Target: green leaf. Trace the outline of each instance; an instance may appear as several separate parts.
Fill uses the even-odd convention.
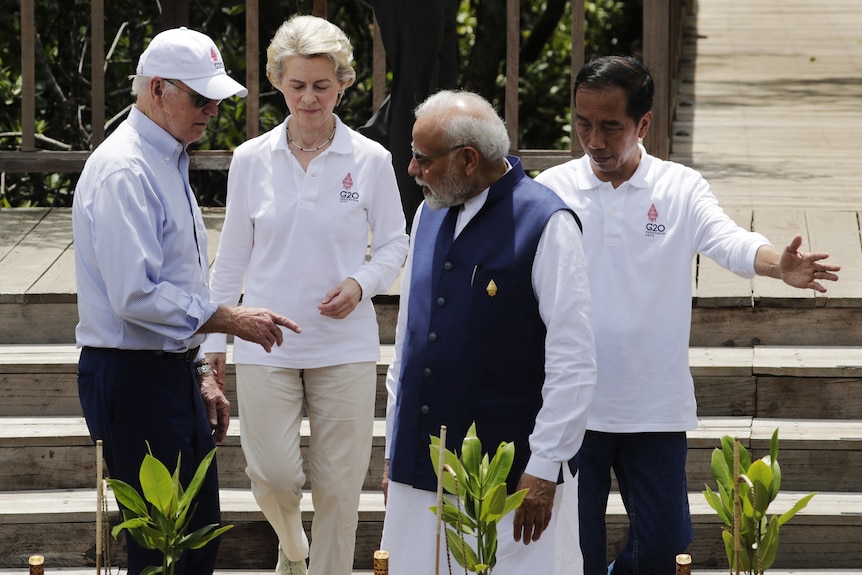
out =
[[[728,531],[723,531],[722,536],[725,546],[726,553],[731,571],[735,570],[737,566],[741,571],[750,572],[751,561],[746,549],[742,549],[738,557],[734,560],[735,556],[733,536],[732,532]]]
[[[733,458],[734,444],[736,440],[735,438],[728,436],[723,436],[721,441],[722,445],[722,451],[726,462],[730,477],[732,477],[734,467]],[[750,455],[746,448],[740,443],[739,448],[740,475],[746,473],[751,463]]]
[[[765,570],[769,569],[774,562],[777,556],[778,549],[779,529],[780,525],[777,517],[773,516],[769,523],[767,528],[761,540],[760,551],[761,568]]]
[[[754,494],[755,498],[752,503],[756,511],[760,514],[765,514],[768,507],[772,500],[773,485],[774,477],[771,469],[763,460],[758,460],[752,463],[746,475],[750,479],[754,486]]]
[[[156,575],[163,572],[163,566],[150,566],[145,568],[141,571],[141,575]]]
[[[530,489],[522,489],[507,497],[504,509],[501,515],[505,515],[521,506],[522,503],[529,490]]]
[[[494,487],[487,496],[482,506],[479,518],[480,521],[489,522],[497,522],[502,518],[507,499],[506,484],[502,483]]]
[[[173,495],[174,491],[172,477],[165,466],[157,459],[150,454],[146,454],[140,469],[139,476],[143,493],[145,499],[165,516],[170,516],[173,502]]]
[[[782,474],[781,476],[781,469],[779,463],[776,458],[776,460],[771,460],[770,465],[773,475],[773,494],[772,499],[773,501],[780,491]]]
[[[146,504],[138,492],[130,485],[118,479],[109,479],[108,482],[113,492],[119,503],[137,516],[148,517],[149,515]]]
[[[181,549],[200,549],[211,541],[232,528],[232,525],[223,526],[221,527],[217,524],[210,524],[196,530],[196,531],[181,538],[177,547]]]
[[[200,462],[194,475],[191,481],[179,499],[179,506],[181,510],[187,509],[192,501],[198,494],[205,480],[209,468],[215,456],[217,448],[213,448]],[[176,468],[179,470],[179,460]]]
[[[498,446],[495,455],[490,464],[487,479],[487,484],[493,486],[503,483],[505,483],[511,469],[514,459],[515,447],[513,442],[501,442]]]
[[[496,554],[498,546],[498,539],[496,535],[496,529],[494,535],[495,536],[486,538],[485,554],[484,557],[487,562],[489,566],[489,570],[494,568],[496,564]],[[492,525],[495,527],[497,525]]]
[[[729,465],[724,452],[716,447],[713,451],[711,459],[711,468],[712,474],[718,485],[728,492],[731,491],[733,482],[732,469],[732,461]]]
[[[121,531],[125,529],[137,529],[145,525],[147,525],[148,521],[146,518],[136,517],[137,518],[130,519],[119,524],[114,527],[111,532],[112,536],[116,539]]]
[[[446,528],[446,532],[447,542],[449,550],[456,562],[467,570],[475,572],[475,567],[478,561],[475,551],[463,541],[457,532],[450,528]]]
[[[799,511],[807,506],[810,501],[817,493],[815,492],[805,496],[794,504],[792,508],[783,514],[778,518],[779,525],[783,525]]]
[[[703,494],[707,502],[716,512],[724,524],[731,526],[732,524],[732,517],[728,512],[719,495],[712,491],[709,486],[705,486]]]
[[[444,464],[449,466],[455,473],[454,477],[449,473],[444,471],[443,476],[443,487],[446,492],[454,495],[459,494],[463,496],[467,489],[468,480],[466,471],[457,456],[449,450],[445,450],[444,455]],[[436,474],[440,477],[440,471],[438,468],[440,441],[438,437],[431,436],[431,443],[429,447],[432,464]],[[457,487],[455,478],[457,477]]]
[[[468,474],[480,480],[479,473],[480,463],[482,459],[482,444],[476,434],[476,425],[474,421],[469,428],[462,442],[462,450],[461,457],[464,467]]]
[[[772,463],[777,463],[778,459],[779,449],[779,442],[778,438],[779,428],[776,428],[773,433],[770,442],[770,458]]]
[[[460,511],[448,501],[444,501],[444,508],[442,517],[442,521],[446,524],[451,526],[456,529],[461,527],[465,533],[473,535],[477,526],[475,520],[465,513]],[[428,507],[436,516],[437,512],[437,506]]]

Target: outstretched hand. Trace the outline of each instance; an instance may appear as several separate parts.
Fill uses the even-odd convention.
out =
[[[263,308],[247,308],[242,305],[234,308],[234,324],[236,328],[233,334],[245,340],[261,345],[267,353],[271,352],[273,346],[280,346],[283,342],[283,334],[279,325],[300,334],[301,330],[297,323],[284,316]]]
[[[201,327],[198,331],[202,333],[222,333],[231,334],[247,341],[261,345],[268,354],[274,346],[280,346],[284,339],[282,327],[297,333],[301,332],[300,326],[293,320],[264,308],[253,308],[242,306],[231,307],[222,305],[218,307],[216,311]]]
[[[838,277],[834,272],[840,271],[840,265],[819,263],[829,257],[829,253],[811,253],[807,254],[799,251],[803,237],[797,234],[781,254],[780,263],[781,277],[784,282],[792,287],[812,289],[822,293],[828,291],[819,281],[837,281]]]

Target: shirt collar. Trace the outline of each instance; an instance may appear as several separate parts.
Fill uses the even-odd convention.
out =
[[[650,186],[649,180],[650,168],[654,159],[652,156],[648,155],[642,144],[637,144],[640,151],[640,160],[638,166],[633,174],[625,183],[632,187],[639,188],[645,188]],[[598,178],[593,170],[588,156],[586,154],[580,158],[586,164],[586,169],[578,170],[575,173],[578,189],[595,189],[608,182],[606,182]]]
[[[133,105],[127,120],[130,126],[162,156],[166,157],[177,156],[185,149],[180,142],[135,106]]]

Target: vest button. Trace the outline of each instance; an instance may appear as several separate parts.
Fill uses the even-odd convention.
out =
[[[438,297],[436,301],[437,306],[440,307],[444,306],[446,304],[446,300],[445,298],[441,296],[442,297]]]
[[[432,371],[431,368],[426,367],[425,369],[424,367],[423,374],[425,378],[429,377],[432,375]]]
[[[426,405],[422,405],[420,408],[420,413],[423,415],[427,415],[429,414],[431,410],[430,406]]]
[[[428,341],[431,342],[435,342],[437,339],[437,335],[435,332],[431,332],[428,336]]]
[[[448,271],[452,270],[454,266],[453,266],[452,262],[448,261],[447,261],[443,264],[444,270]]]

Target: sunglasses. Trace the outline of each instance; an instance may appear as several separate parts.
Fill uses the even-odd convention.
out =
[[[164,79],[164,81],[172,85],[192,97],[194,106],[197,108],[202,108],[214,100],[218,106],[222,100],[215,100],[206,97],[193,91],[188,90],[174,81],[169,79]]]

